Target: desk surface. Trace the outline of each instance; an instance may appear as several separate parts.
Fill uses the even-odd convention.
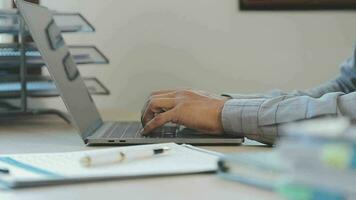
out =
[[[280,199],[280,197],[274,193],[237,183],[224,180],[212,174],[202,174],[198,175],[150,178],[97,182],[26,189],[11,191],[0,191],[0,199],[3,200],[39,200],[43,199],[60,200],[82,199],[89,200],[96,200],[105,197],[105,199],[128,199],[132,200],[137,199],[153,200],[162,199],[225,199]],[[59,152],[85,150],[100,147],[86,147],[74,128],[55,117],[37,118],[27,120],[0,122],[0,154],[27,153]],[[272,149],[254,142],[248,141],[247,144],[240,146],[218,146],[202,147],[208,149],[226,153],[239,152],[247,152],[268,151]],[[135,115],[119,114],[109,113],[103,113],[104,119],[117,120],[128,120],[137,119]]]

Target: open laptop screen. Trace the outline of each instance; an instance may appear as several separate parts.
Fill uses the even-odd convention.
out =
[[[84,139],[103,123],[102,122],[101,118],[93,101],[85,85],[74,61],[62,36],[59,28],[54,21],[52,14],[47,8],[33,4],[25,2],[22,0],[17,0],[16,4],[32,36],[34,41],[42,56],[46,64],[51,75],[54,80],[64,102],[72,117],[72,120],[80,131],[82,136]]]

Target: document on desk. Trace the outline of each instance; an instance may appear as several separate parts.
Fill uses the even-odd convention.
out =
[[[120,179],[144,177],[184,174],[189,174],[209,172],[215,172],[217,169],[217,161],[220,153],[212,152],[188,145],[179,145],[172,143],[158,144],[134,146],[74,152],[56,153],[24,154],[0,155],[0,167],[9,169],[10,174],[0,174],[0,186],[7,188],[13,188],[38,186],[69,183],[84,181],[89,181],[113,179]],[[170,147],[170,150],[166,153],[148,158],[113,164],[94,167],[86,167],[80,164],[80,159],[89,153],[98,152],[123,151],[152,149],[152,148]]]

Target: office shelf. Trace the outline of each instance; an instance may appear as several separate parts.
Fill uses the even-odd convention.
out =
[[[53,16],[55,21],[60,28],[62,32],[66,33],[81,32],[94,32],[95,28],[79,13],[62,13],[54,11]],[[10,10],[0,10],[0,34],[10,34],[15,35],[19,34],[19,26],[18,13],[16,9],[12,9]],[[25,34],[28,34],[28,31],[26,29]]]
[[[5,118],[17,118],[18,116],[55,115],[60,117],[67,122],[71,123],[71,118],[68,114],[56,109],[46,108],[30,108],[28,102],[28,98],[39,97],[55,97],[60,95],[52,79],[47,76],[36,76],[27,74],[27,69],[33,67],[41,67],[45,66],[44,62],[35,44],[27,42],[30,34],[23,19],[15,8],[11,10],[0,10],[0,34],[8,34],[18,36],[14,44],[0,44],[0,68],[5,70],[0,70],[0,119]],[[59,27],[62,33],[72,33],[95,32],[95,28],[79,13],[64,13],[53,11],[53,16],[54,20]],[[106,64],[110,61],[94,46],[84,46],[69,46],[69,49],[74,59],[77,64]],[[83,78],[89,92],[96,95],[110,95],[109,90],[97,79],[92,77],[90,78]],[[7,72],[9,68],[13,71],[19,71],[18,75],[12,75]],[[19,106],[13,104],[19,100]],[[7,109],[1,109],[3,107]]]
[[[53,97],[60,96],[53,81],[50,77],[46,76],[27,76],[27,91],[28,97]],[[16,98],[20,97],[21,93],[21,84],[18,76],[7,76],[5,77],[1,77],[0,86],[0,98]],[[84,77],[83,79],[87,87],[89,92],[93,95],[109,95],[110,91],[95,77]]]
[[[78,64],[108,64],[109,62],[105,56],[99,49],[94,46],[85,45],[79,46],[70,45],[69,48],[72,55],[77,65]],[[21,54],[17,43],[12,43],[10,44],[0,44],[0,69],[9,68],[18,68],[21,62],[20,58]],[[26,45],[26,59],[27,67],[31,68],[32,67],[41,67],[45,65],[45,64],[39,52],[33,43],[29,43],[31,44]]]

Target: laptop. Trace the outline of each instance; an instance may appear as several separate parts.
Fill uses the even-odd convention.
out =
[[[241,144],[245,139],[233,135],[225,134],[218,136],[204,135],[194,130],[175,125],[164,126],[156,130],[148,136],[144,136],[139,133],[142,128],[141,122],[104,122],[101,117],[93,100],[86,87],[74,61],[62,36],[59,28],[56,24],[50,11],[45,7],[19,0],[15,0],[16,5],[28,28],[37,47],[41,54],[61,96],[72,118],[72,122],[78,130],[82,138],[87,145],[127,145],[140,144],[163,143],[169,142],[195,144]]]

